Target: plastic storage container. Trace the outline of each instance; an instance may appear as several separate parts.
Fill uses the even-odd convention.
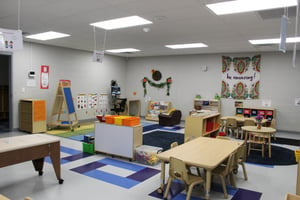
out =
[[[83,145],[83,152],[85,153],[94,154],[94,143],[88,143],[84,142],[82,143]]]
[[[142,145],[138,147],[137,146],[136,151],[135,158],[137,162],[148,165],[154,165],[158,163],[159,161],[159,160],[157,156],[158,153],[162,152],[162,148],[160,147],[151,146],[147,145]]]
[[[129,118],[124,118],[123,121],[123,125],[126,126],[135,126],[140,124],[140,118],[138,117],[127,117]]]

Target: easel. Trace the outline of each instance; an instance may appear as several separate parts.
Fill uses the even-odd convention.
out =
[[[70,80],[60,80],[59,83],[54,103],[52,108],[52,112],[50,122],[48,125],[48,128],[55,127],[70,127],[70,130],[73,131],[73,127],[77,125],[80,126],[77,118],[77,114],[76,114],[72,96],[71,89],[71,84]]]

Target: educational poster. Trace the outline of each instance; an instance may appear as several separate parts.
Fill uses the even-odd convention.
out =
[[[97,94],[89,94],[88,97],[88,109],[96,108],[97,106],[98,98]]]
[[[252,57],[236,57],[232,58],[227,56],[222,56],[222,83],[221,96],[222,98],[241,99],[259,99],[260,75],[260,70],[261,56],[257,55]]]
[[[79,110],[86,109],[87,107],[87,96],[84,94],[79,94],[77,97],[77,109]]]
[[[100,115],[104,115],[108,113],[108,103],[109,105],[108,95],[106,94],[100,94],[99,97],[99,103],[98,112]]]
[[[0,28],[0,50],[7,51],[11,51],[23,49],[23,42],[22,31],[20,30],[14,30],[4,29]]]
[[[49,89],[49,66],[43,65],[41,67],[40,85],[40,89]]]

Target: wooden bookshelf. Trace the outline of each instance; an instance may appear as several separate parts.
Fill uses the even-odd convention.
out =
[[[185,139],[192,139],[203,136],[208,136],[215,133],[219,131],[219,126],[220,114],[218,113],[203,113],[199,114],[196,114],[189,116],[186,117],[185,122]]]
[[[168,112],[171,108],[171,102],[163,101],[149,101],[147,108],[146,115],[145,119],[148,120],[157,121],[159,120],[158,116],[160,113],[164,113]]]

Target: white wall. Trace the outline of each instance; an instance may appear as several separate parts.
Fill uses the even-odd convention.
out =
[[[121,87],[122,91],[126,92],[125,84],[126,80],[126,59],[112,56],[106,55],[103,63],[96,63],[92,62],[92,53],[90,52],[69,49],[35,44],[25,43],[22,51],[14,52],[12,66],[13,98],[13,129],[18,127],[18,101],[23,98],[44,99],[47,101],[47,113],[48,119],[50,118],[53,104],[57,89],[59,80],[64,79],[71,80],[71,88],[73,99],[79,94],[89,94],[93,93],[102,94],[109,94],[111,80],[116,80]],[[40,89],[39,81],[40,81],[40,65],[49,65],[50,68],[49,79],[50,84],[49,89]],[[37,84],[36,87],[27,87],[26,82],[28,78],[28,73],[30,70],[34,70],[37,76],[35,78]],[[88,110],[77,110],[77,115],[79,120],[95,118],[94,112],[85,112]],[[22,91],[24,88],[25,92]]]
[[[235,57],[244,56],[253,56],[259,53],[249,53],[245,54],[224,54],[202,55],[167,56],[155,57],[135,58],[129,59],[128,66],[126,89],[127,88],[127,97],[133,98],[142,99],[141,115],[145,117],[146,108],[147,104],[143,95],[142,78],[146,76],[152,80],[151,69],[160,70],[163,76],[161,82],[171,75],[173,81],[170,92],[170,96],[166,96],[166,89],[159,89],[147,85],[148,96],[153,100],[160,100],[171,101],[174,107],[180,109],[183,113],[183,119],[193,107],[193,100],[196,94],[200,94],[205,99],[212,99],[216,93],[220,94],[221,88],[221,77],[222,55]],[[272,107],[275,107],[277,112],[277,126],[278,130],[295,131],[300,132],[300,107],[294,106],[294,101],[296,97],[300,97],[300,66],[298,59],[296,68],[292,68],[292,54],[288,53],[284,54],[279,52],[273,52],[271,53],[260,53],[262,56],[261,64],[260,89],[260,100],[244,100],[244,106],[256,106],[261,107],[261,99],[270,99],[272,102]],[[222,99],[222,115],[235,115],[234,100]],[[208,68],[207,72],[202,71],[201,67],[206,65]],[[136,96],[131,95],[134,91],[138,92]]]
[[[117,80],[122,89],[122,93],[129,99],[140,99],[142,103],[141,115],[145,117],[146,107],[146,103],[143,94],[142,80],[144,76],[151,79],[151,69],[162,71],[162,82],[168,77],[172,77],[173,81],[170,91],[170,96],[166,96],[166,89],[158,89],[147,85],[147,96],[154,100],[160,100],[171,101],[175,107],[183,111],[183,119],[193,107],[193,99],[196,94],[200,94],[204,98],[210,99],[214,97],[215,93],[220,93],[221,87],[221,63],[222,55],[233,56],[252,56],[258,53],[236,54],[185,55],[179,56],[166,56],[135,58],[128,59],[106,55],[102,64],[92,62],[92,53],[90,52],[69,49],[35,44],[25,43],[22,51],[14,52],[12,61],[13,115],[13,128],[18,128],[18,103],[21,98],[45,99],[47,102],[47,114],[49,119],[52,108],[54,97],[56,93],[58,81],[61,79],[71,79],[73,98],[82,93],[86,94],[93,93],[101,94],[110,92],[110,84],[111,80]],[[272,99],[272,106],[276,108],[277,114],[277,125],[278,130],[295,131],[300,132],[300,107],[294,106],[294,101],[296,97],[300,97],[300,89],[298,88],[300,81],[300,65],[298,59],[296,68],[292,68],[292,53],[287,53],[274,52],[270,53],[262,53],[261,68],[260,100],[256,100],[244,101],[244,106],[261,106],[261,99]],[[40,71],[40,65],[50,65],[50,87],[47,91],[39,89]],[[222,99],[222,115],[231,115],[235,113],[234,104],[234,100]],[[30,70],[36,71],[36,75],[37,87],[26,87],[26,81]],[[77,112],[79,120],[94,118],[94,113],[88,113],[82,110]],[[201,70],[202,65],[208,67],[207,73]]]

